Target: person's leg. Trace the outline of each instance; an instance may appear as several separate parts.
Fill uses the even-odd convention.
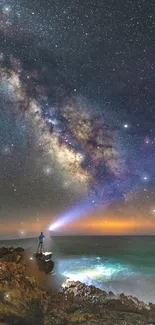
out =
[[[44,251],[44,243],[42,243],[42,254]]]
[[[39,241],[37,252],[39,255],[40,245],[41,243]]]
[[[40,252],[42,255],[43,249],[43,243],[40,243]]]

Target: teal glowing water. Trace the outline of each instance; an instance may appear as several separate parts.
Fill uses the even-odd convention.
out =
[[[54,253],[53,257],[57,265],[57,272],[64,276],[76,281],[81,281],[87,284],[91,284],[101,288],[107,291],[112,291],[116,293],[120,293],[122,292],[136,296],[142,300],[148,302],[150,301],[155,303],[155,237],[54,237],[50,243],[50,247]],[[37,246],[37,239],[29,239],[21,241],[16,241],[16,245],[21,245],[24,247],[33,247]],[[12,245],[11,241],[8,245]]]

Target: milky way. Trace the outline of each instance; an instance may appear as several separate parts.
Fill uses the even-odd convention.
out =
[[[8,83],[14,93],[14,99],[19,109],[30,115],[35,127],[38,138],[38,145],[51,157],[51,161],[55,160],[75,180],[82,183],[91,190],[95,191],[95,195],[101,195],[105,180],[119,184],[117,187],[120,189],[119,179],[123,178],[127,182],[129,181],[124,178],[128,173],[126,164],[123,160],[121,154],[116,145],[118,142],[118,129],[106,125],[103,114],[96,114],[88,101],[85,105],[85,99],[76,96],[76,88],[72,91],[64,84],[53,81],[50,74],[55,73],[49,65],[45,59],[43,63],[35,64],[35,60],[28,60],[27,64],[22,60],[17,58],[13,55],[2,53],[1,54],[1,78]],[[18,12],[5,4],[2,8],[2,17],[1,28],[6,38],[10,39],[9,33],[11,32],[11,40],[16,44],[16,27],[20,22],[20,16]],[[23,35],[19,32],[18,39]]]
[[[71,177],[76,180],[83,183],[87,186],[94,187],[103,180],[107,174],[116,176],[120,175],[119,154],[115,148],[116,138],[116,132],[106,125],[102,115],[98,116],[93,114],[88,103],[88,107],[79,101],[77,96],[69,94],[63,86],[53,84],[49,74],[47,63],[34,69],[27,71],[20,60],[18,60],[13,56],[5,56],[2,51],[1,56],[1,78],[7,82],[13,88],[15,95],[15,99],[20,109],[31,115],[39,136],[39,145],[50,155],[52,160],[55,159],[64,169],[68,171]],[[11,30],[12,39],[16,37],[14,30],[14,21],[16,17],[19,24],[19,11],[15,14],[14,10],[5,4],[2,8],[1,17],[1,28],[8,38]],[[54,94],[57,98],[57,102],[54,104],[50,98]],[[6,68],[7,63],[10,67]]]
[[[13,91],[14,95],[14,99],[20,109],[31,115],[31,117],[39,136],[39,145],[54,159],[76,180],[84,183],[87,185],[95,185],[105,178],[108,172],[114,176],[118,176],[120,172],[119,165],[119,156],[114,146],[114,132],[105,123],[103,117],[98,117],[92,116],[89,108],[82,107],[78,102],[78,99],[71,97],[64,97],[60,104],[56,106],[50,104],[44,86],[39,86],[40,75],[33,76],[34,73],[29,74],[22,69],[20,62],[13,57],[10,60],[11,69],[5,68],[5,55],[1,60],[2,67],[1,70],[1,78],[2,82],[7,82],[9,86]]]
[[[8,1],[2,0],[0,4],[0,76],[3,87],[9,89],[14,103],[22,119],[25,115],[31,122],[36,138],[35,146],[40,149],[41,155],[49,157],[48,163],[43,168],[44,174],[48,178],[58,165],[63,175],[68,177],[64,184],[66,190],[70,182],[75,182],[87,190],[89,195],[85,200],[87,207],[92,203],[95,207],[108,200],[124,200],[125,204],[130,201],[141,191],[147,192],[147,188],[154,185],[154,157],[155,153],[154,110],[154,72],[153,51],[149,52],[154,22],[150,7],[145,4],[135,7],[134,2],[129,1],[120,8],[117,4],[113,6],[108,2],[103,5],[99,0],[95,2],[92,0],[78,3],[74,0],[71,4],[62,1],[52,2],[48,0],[45,6],[41,1]],[[6,143],[2,150],[5,154],[12,150]],[[8,107],[17,115],[13,105]],[[145,28],[144,17],[146,18],[148,29]]]

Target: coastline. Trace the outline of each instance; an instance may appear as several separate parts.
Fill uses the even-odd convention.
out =
[[[155,243],[154,238],[146,237],[146,239],[137,237],[133,238],[126,237],[122,239],[122,237],[113,238],[97,237],[93,238],[89,237],[68,237],[54,237],[45,247],[46,251],[51,251],[52,248],[53,255],[52,258],[55,263],[55,269],[57,273],[69,278],[74,281],[80,281],[88,285],[93,285],[105,291],[112,291],[116,294],[124,293],[126,295],[130,295],[135,296],[146,303],[150,302],[155,303],[155,257],[154,253],[155,249]],[[34,253],[37,250],[38,238],[15,240],[7,242],[2,241],[0,246],[11,247],[9,246],[17,247],[19,246],[25,249],[31,248]]]
[[[69,281],[64,284],[57,291],[53,286],[45,288],[42,287],[39,279],[45,279],[41,282],[48,285],[48,280],[52,278],[50,274],[51,268],[45,273],[44,264],[41,271],[35,267],[31,268],[31,261],[26,260],[25,251],[21,248],[0,248],[0,317],[1,319],[0,324],[51,325],[69,325],[73,324],[100,325],[146,325],[155,324],[155,305],[151,304],[146,304],[131,296],[126,296],[123,294],[115,296],[112,292],[107,293],[93,286],[87,286],[79,282],[73,282]]]

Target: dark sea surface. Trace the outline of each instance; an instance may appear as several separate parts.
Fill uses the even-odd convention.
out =
[[[70,237],[54,237],[45,240],[45,251],[53,251],[53,259],[56,264],[56,272],[73,280],[85,282],[87,284],[91,284],[108,291],[112,291],[115,293],[123,293],[136,296],[142,300],[148,302],[150,301],[155,303],[155,237],[100,237],[96,236],[88,237]],[[31,247],[34,252],[36,251],[38,242],[37,238],[25,239],[6,241],[1,241],[0,246],[21,246],[25,248]]]

